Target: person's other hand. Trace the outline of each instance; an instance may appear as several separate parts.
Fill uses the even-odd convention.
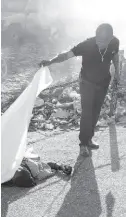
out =
[[[118,85],[120,81],[120,77],[119,74],[115,74],[114,80],[115,80]]]

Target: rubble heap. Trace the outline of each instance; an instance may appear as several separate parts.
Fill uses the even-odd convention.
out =
[[[79,82],[77,81],[73,81],[75,82],[63,84],[59,86],[53,87],[50,88],[41,93],[37,99],[34,107],[31,119],[31,121],[29,129],[30,131],[41,130],[53,130],[57,128],[66,129],[72,127],[78,127],[80,123],[81,109],[80,97],[79,90]],[[126,124],[126,89],[120,86],[117,95],[117,105],[115,113],[115,121],[119,123],[123,121],[124,123],[124,120]],[[105,126],[108,124],[108,120],[110,116],[110,112],[111,92],[111,87],[110,87],[107,94],[102,108],[97,126]]]

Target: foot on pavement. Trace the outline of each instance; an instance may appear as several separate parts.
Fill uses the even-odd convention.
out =
[[[90,152],[87,146],[81,145],[80,146],[80,154],[78,155],[85,157],[89,157],[90,156]]]
[[[95,142],[91,140],[88,142],[88,143],[87,147],[91,149],[94,149],[95,150],[99,149],[99,145]]]

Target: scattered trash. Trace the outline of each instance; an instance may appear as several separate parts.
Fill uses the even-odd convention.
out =
[[[41,103],[40,102],[41,107],[34,108],[31,120],[30,127],[34,128],[36,131],[36,129],[47,130],[51,130],[55,129],[64,125],[67,125],[68,127],[77,126],[80,124],[81,110],[81,101],[79,91],[79,82],[75,82],[74,85],[67,87],[66,86],[63,90],[63,87],[57,87],[49,94],[45,93],[47,94],[45,102],[42,106],[42,99],[40,99]],[[106,126],[109,124],[110,120],[110,113],[111,94],[112,90],[110,85],[103,105],[102,108],[97,126]],[[119,87],[119,89],[117,93],[118,100],[117,101],[117,108],[115,112],[114,117],[116,122],[119,122],[121,118],[122,117],[126,115],[126,92],[125,88]],[[44,92],[43,95],[44,97]]]
[[[56,110],[58,111],[52,115],[56,118],[64,119],[65,117],[65,119],[68,118],[69,114],[69,111],[67,111],[63,109],[60,108]]]
[[[45,124],[45,129],[52,130],[54,129],[54,125],[52,124]]]
[[[57,103],[57,99],[52,99],[52,103],[55,104]]]
[[[44,100],[38,97],[37,96],[34,107],[36,108],[41,107],[44,105]]]

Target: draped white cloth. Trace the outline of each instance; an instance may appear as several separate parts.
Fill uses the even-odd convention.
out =
[[[17,99],[2,116],[1,119],[1,183],[3,183],[11,179],[20,165],[24,156],[26,148],[27,134],[31,116],[33,107],[37,96],[38,96],[40,92],[49,86],[52,82],[53,81],[48,68],[46,67],[38,70],[34,77],[32,81],[29,85]]]

